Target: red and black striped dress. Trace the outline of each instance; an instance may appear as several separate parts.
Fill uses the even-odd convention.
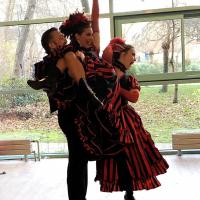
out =
[[[105,192],[122,191],[130,188],[133,190],[140,190],[144,189],[149,190],[161,185],[156,177],[157,175],[165,173],[168,167],[166,160],[162,156],[156,147],[153,141],[149,132],[145,130],[140,117],[133,107],[129,105],[127,100],[122,97],[117,96],[112,99],[112,106],[113,112],[116,112],[118,117],[116,122],[120,124],[120,141],[124,144],[124,148],[122,152],[115,156],[111,158],[107,158],[103,159],[97,161],[97,174],[95,180],[99,180],[101,187],[101,191]],[[126,88],[135,89],[141,89],[136,79],[132,76],[125,76],[125,80],[123,84],[128,84]]]

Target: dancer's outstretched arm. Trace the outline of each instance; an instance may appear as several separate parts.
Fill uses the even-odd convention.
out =
[[[98,0],[93,0],[92,12],[91,17],[92,22],[92,26],[94,41],[94,45],[97,51],[99,52],[100,48],[100,37],[99,22],[99,4]]]

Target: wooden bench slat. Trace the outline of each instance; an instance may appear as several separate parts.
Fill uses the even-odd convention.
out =
[[[200,149],[200,130],[191,131],[187,130],[189,131],[181,131],[172,133],[172,148],[178,150],[178,155],[181,155],[181,150],[192,149]]]
[[[182,149],[199,149],[200,148],[200,144],[175,144],[177,145],[173,145],[173,149],[181,150]]]
[[[3,155],[24,155],[25,161],[27,161],[27,155],[30,154],[31,154],[31,144],[30,140],[0,140],[0,153],[1,157]]]
[[[184,139],[186,138],[182,139],[177,138],[173,140],[173,144],[192,144],[199,143],[200,145],[200,140],[194,139],[195,138]]]
[[[9,149],[17,150],[30,149],[31,148],[30,144],[26,144],[28,145],[8,145],[0,146],[0,151],[1,151]]]
[[[31,153],[31,151],[29,150],[6,150],[4,151],[0,151],[0,155],[27,155]]]
[[[200,139],[200,135],[172,135],[172,138],[175,139],[177,138],[182,139],[186,138],[191,139],[189,138],[194,139],[192,138],[196,139]]]
[[[24,144],[25,145],[26,144],[30,144],[30,141],[28,140],[0,140],[0,146],[9,145],[9,144],[13,145]]]

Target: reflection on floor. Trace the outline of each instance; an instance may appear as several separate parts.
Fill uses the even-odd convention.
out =
[[[27,163],[23,161],[0,161],[0,172],[6,171],[6,175],[0,175],[0,199],[3,200],[67,200],[66,175],[67,164],[68,160],[66,159],[42,159],[41,162],[28,161]],[[137,200],[188,200],[200,200],[200,189],[199,185],[200,175],[200,154],[196,155],[184,155],[179,157],[175,155],[165,156],[170,166],[168,173],[159,176],[162,186],[156,189],[148,191],[139,191],[134,193]],[[101,193],[99,190],[99,184],[93,181],[95,174],[95,162],[89,162],[89,185],[88,189],[87,200],[123,200],[123,193],[119,192],[115,193]]]

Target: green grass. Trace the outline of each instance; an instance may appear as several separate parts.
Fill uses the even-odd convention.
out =
[[[169,89],[167,93],[159,93],[161,87],[143,87],[141,91],[141,96],[139,102],[136,104],[132,104],[135,108],[140,114],[142,118],[145,127],[151,134],[155,142],[171,142],[171,135],[174,129],[200,129],[200,85],[179,85],[179,91],[178,95],[179,99],[178,103],[173,104],[173,94],[174,86],[170,85],[168,89]]]
[[[22,139],[39,140],[41,142],[53,142],[60,143],[66,142],[66,139],[63,133],[59,130],[53,130],[49,131],[45,130],[17,130],[19,131],[11,132],[1,132],[0,135],[0,139],[18,139]]]
[[[170,85],[167,93],[160,93],[161,86],[153,87],[142,87],[141,91],[141,95],[139,101],[135,104],[131,104],[140,115],[142,119],[145,128],[151,133],[152,137],[156,143],[170,143],[173,130],[186,129],[200,129],[200,85],[195,85],[189,84],[187,85],[179,85],[178,98],[179,102],[173,105],[173,94],[174,86]],[[13,139],[17,138],[36,139],[42,142],[66,142],[65,136],[61,132],[58,127],[56,129],[54,125],[52,129],[50,122],[51,123],[57,123],[57,119],[54,119],[54,122],[50,117],[49,122],[44,121],[42,117],[39,121],[34,124],[40,124],[40,128],[36,130],[32,129],[28,130],[21,128],[14,129],[17,131],[4,131],[0,133],[0,139]],[[26,121],[23,123],[31,123]],[[35,122],[35,118],[33,121]]]

